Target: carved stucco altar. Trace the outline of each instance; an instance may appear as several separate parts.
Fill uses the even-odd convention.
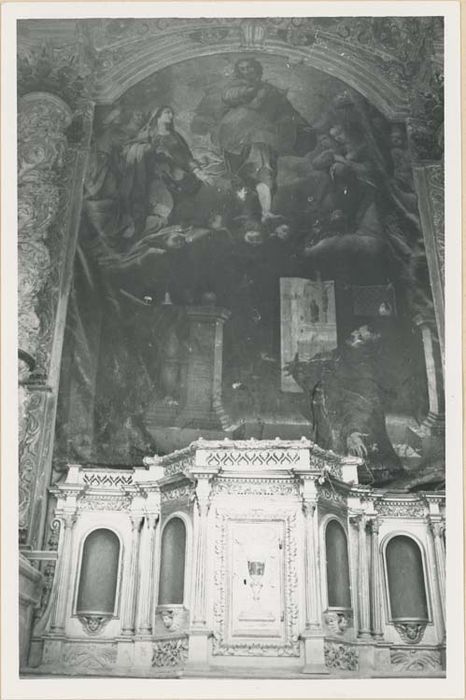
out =
[[[304,439],[297,441],[199,441],[166,457],[147,458],[143,467],[101,470],[98,466],[69,465],[66,476],[52,489],[58,503],[54,515],[60,526],[56,566],[45,605],[35,619],[31,652],[26,666],[38,673],[90,674],[160,676],[188,675],[230,668],[233,675],[260,665],[282,675],[377,674],[382,667],[389,674],[441,675],[444,643],[444,595],[443,494],[395,495],[357,484],[358,458],[338,458]],[[383,560],[387,539],[403,532],[416,539],[423,551],[430,618],[426,623],[395,624],[390,618]],[[76,614],[76,600],[83,540],[89,532],[102,527],[116,532],[122,544],[114,614],[103,619]],[[182,604],[158,604],[162,531],[173,516],[182,519],[186,527],[185,590]],[[347,534],[351,599],[350,608],[331,608],[327,601],[325,527],[331,519],[338,519]]]

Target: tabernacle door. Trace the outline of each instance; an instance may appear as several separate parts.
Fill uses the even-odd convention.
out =
[[[229,635],[231,642],[240,638],[267,638],[279,643],[285,641],[284,562],[284,520],[261,520],[241,521],[231,520],[229,530],[229,616]]]

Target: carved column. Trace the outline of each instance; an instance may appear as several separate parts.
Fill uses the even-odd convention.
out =
[[[324,637],[322,625],[322,616],[319,578],[317,503],[317,493],[315,481],[305,478],[303,492],[303,508],[305,532],[305,611],[306,615],[305,628],[302,638],[304,642],[305,662],[303,673],[311,673],[316,674],[328,673],[325,663],[324,648]]]
[[[446,630],[446,566],[444,538],[444,522],[440,520],[436,520],[430,519],[429,523],[434,543],[435,560],[439,593],[440,601],[440,605],[443,621],[444,630]]]
[[[51,620],[51,632],[56,633],[63,632],[65,627],[67,602],[71,588],[70,576],[72,544],[72,533],[76,518],[75,513],[68,513],[63,516],[62,521],[63,526],[61,536],[60,551],[55,581],[56,599]]]
[[[145,516],[141,538],[140,557],[140,575],[137,599],[136,633],[140,635],[147,635],[151,633],[152,629],[152,603],[155,590],[153,579],[154,544],[155,532],[159,516],[155,514]]]
[[[382,581],[380,568],[379,545],[379,529],[380,525],[377,518],[373,517],[370,521],[371,537],[371,570],[370,581],[371,603],[372,633],[376,640],[381,640],[383,637],[382,610]]]
[[[135,616],[138,578],[139,551],[140,541],[140,532],[142,520],[142,516],[135,515],[131,517],[132,534],[131,541],[130,564],[126,579],[126,582],[122,620],[122,635],[129,636],[133,635],[135,627]]]
[[[38,92],[27,94],[18,101],[18,332],[19,348],[34,360],[33,374],[22,382],[22,401],[20,405],[20,491],[19,516],[20,542],[36,549],[41,547],[46,514],[47,490],[50,480],[60,363],[68,298],[81,209],[83,178],[86,166],[92,122],[92,109],[83,110],[82,137],[79,143],[70,144],[65,133],[72,121],[73,112],[57,95]]]
[[[365,515],[359,514],[350,518],[351,524],[357,528],[358,538],[358,596],[359,626],[358,637],[365,640],[371,639],[370,628],[370,602],[369,579],[366,539],[366,525],[367,523]]]
[[[188,662],[191,666],[206,666],[208,659],[207,637],[208,639],[206,602],[207,584],[206,558],[207,548],[208,524],[207,518],[210,505],[209,497],[211,486],[208,476],[199,476],[196,488],[196,500],[194,510],[194,523],[193,532],[195,545],[194,588],[192,599],[192,622],[190,632]]]
[[[313,629],[321,627],[320,614],[318,603],[317,557],[314,533],[314,515],[316,508],[316,504],[312,502],[306,501],[303,504],[303,510],[305,518],[305,559],[306,581],[305,591],[306,609],[306,629]]]

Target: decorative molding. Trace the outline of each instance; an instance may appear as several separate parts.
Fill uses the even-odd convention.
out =
[[[161,500],[162,504],[169,503],[173,501],[184,500],[191,501],[194,495],[194,486],[190,483],[180,486],[175,486],[174,488],[166,489],[161,489]]]
[[[154,643],[153,647],[152,666],[157,668],[182,666],[186,662],[188,655],[188,636],[183,636],[177,638],[161,640]]]
[[[172,476],[180,473],[184,474],[188,474],[192,470],[194,465],[193,461],[193,457],[186,457],[182,458],[178,458],[166,463],[161,463],[164,468],[164,472],[165,476]]]
[[[34,373],[20,388],[20,446],[20,514],[19,523],[21,540],[36,548],[42,544],[46,505],[46,489],[49,484],[55,425],[56,398],[68,292],[71,284],[71,272],[80,211],[82,176],[85,167],[92,120],[89,110],[81,112],[80,141],[70,140],[70,128],[73,122],[73,112],[57,95],[44,92],[31,92],[18,99],[18,307],[18,325],[19,347],[36,362]]]
[[[19,493],[19,501],[18,505],[19,517],[20,543],[25,543],[30,516],[31,496],[38,468],[41,439],[42,417],[45,411],[45,405],[47,401],[47,395],[40,392],[30,394],[27,401],[20,410],[24,410],[26,417],[24,428],[22,432],[23,437],[19,445],[19,479],[18,483]]]
[[[394,626],[403,641],[409,644],[418,644],[422,639],[426,628],[427,622],[414,622],[396,623],[395,621]]]
[[[402,671],[417,672],[422,673],[443,670],[440,651],[429,649],[396,649],[392,648],[390,651],[390,657],[392,669],[398,672]]]
[[[359,652],[355,647],[333,642],[325,642],[324,647],[325,663],[328,668],[333,669],[354,671],[359,669]]]
[[[46,548],[51,551],[57,551],[59,542],[61,526],[61,522],[58,518],[54,518],[50,524],[50,533],[46,543]]]
[[[276,510],[272,512],[258,509],[252,509],[230,513],[216,509],[215,514],[215,540],[214,551],[215,555],[214,576],[213,633],[212,654],[216,656],[265,656],[296,657],[300,656],[300,645],[298,633],[298,615],[297,594],[298,580],[296,564],[297,556],[296,529],[296,513],[285,510]],[[250,521],[272,520],[282,520],[284,524],[284,568],[285,625],[286,633],[282,644],[265,639],[258,641],[247,639],[228,643],[226,624],[227,600],[227,579],[228,573],[226,559],[227,530],[229,522],[244,520]]]
[[[117,644],[111,644],[87,643],[83,644],[74,642],[66,644],[63,653],[63,664],[67,666],[79,667],[84,669],[95,670],[107,669],[115,664],[117,659]],[[44,663],[58,662],[56,658],[49,659],[45,658]]]
[[[321,501],[333,503],[337,505],[342,507],[347,508],[347,500],[343,494],[342,494],[333,487],[333,484],[329,485],[323,485],[318,488],[318,500]]]
[[[123,488],[132,484],[133,482],[133,474],[124,474],[104,472],[83,472],[83,480],[84,484],[92,488],[110,487],[111,488]]]
[[[227,468],[261,469],[287,468],[299,466],[301,458],[300,451],[292,448],[254,449],[250,451],[238,450],[235,445],[231,447],[228,451],[208,451],[206,457],[206,465],[210,468]]]
[[[41,571],[42,576],[41,587],[41,596],[39,605],[35,612],[35,623],[42,618],[48,606],[53,585],[57,561],[51,560],[44,563],[46,564]]]
[[[129,511],[131,504],[131,496],[112,496],[98,494],[100,495],[86,495],[79,499],[78,505],[79,511]]]
[[[75,30],[70,41],[58,45],[49,39],[40,41],[34,46],[26,46],[19,32],[18,41],[17,72],[18,76],[18,94],[22,96],[33,91],[39,90],[59,96],[74,108],[78,106],[82,101],[90,99],[94,77],[93,54],[91,47],[86,46],[85,35],[80,30],[83,24],[75,21]]]
[[[85,631],[87,633],[91,635],[98,635],[111,618],[111,616],[107,615],[98,615],[94,614],[80,615],[77,616]]]
[[[39,294],[43,291],[59,251],[52,250],[47,244],[48,230],[58,213],[60,206],[60,195],[59,178],[64,167],[67,148],[66,129],[71,123],[72,113],[68,106],[57,96],[45,93],[33,92],[19,99],[18,104],[18,278],[19,299],[18,338],[19,346],[36,360],[39,367],[43,364],[38,359],[39,347],[43,333],[37,307]]]
[[[427,509],[422,500],[382,499],[376,501],[375,505],[378,515],[382,517],[406,518],[411,519],[421,519],[427,516]]]
[[[213,484],[212,493],[213,496],[222,495],[235,496],[294,496],[299,497],[299,485],[295,480],[287,479],[256,479],[234,478],[223,478],[219,477]]]

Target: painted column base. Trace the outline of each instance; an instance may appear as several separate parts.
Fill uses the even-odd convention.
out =
[[[325,675],[329,674],[329,670],[326,666],[325,662],[324,645],[324,637],[321,630],[317,630],[315,631],[305,631],[302,636],[304,644],[304,655],[305,663],[301,673],[306,674],[318,674]]]

